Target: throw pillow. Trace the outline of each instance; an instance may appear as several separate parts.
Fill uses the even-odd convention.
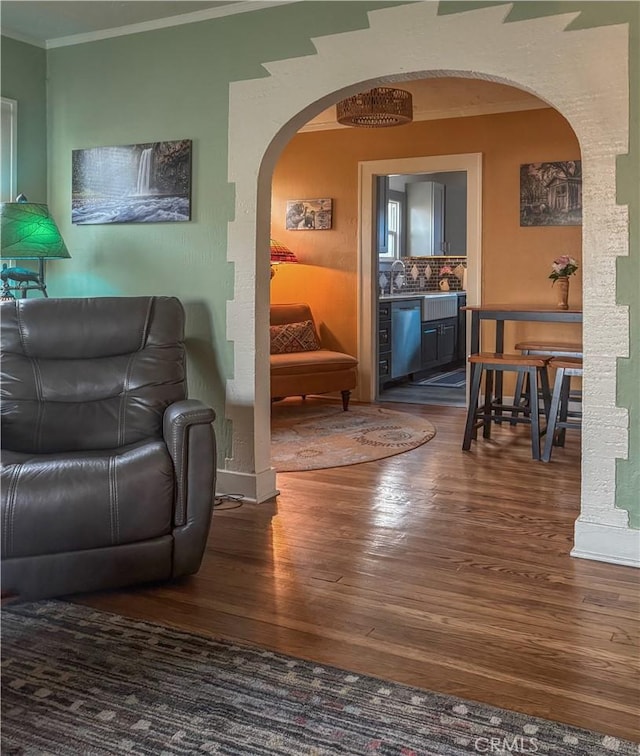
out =
[[[279,354],[320,350],[320,345],[319,340],[315,330],[314,323],[310,320],[307,321],[270,326],[271,354]]]

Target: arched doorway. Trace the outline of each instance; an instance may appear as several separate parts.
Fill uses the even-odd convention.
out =
[[[464,75],[498,81],[530,91],[557,109],[569,121],[579,139],[584,163],[583,211],[583,266],[611,268],[617,255],[628,253],[628,218],[615,201],[616,156],[628,151],[627,33],[623,27],[563,31],[572,17],[556,17],[504,24],[506,8],[498,6],[450,16],[437,16],[437,3],[415,3],[371,12],[369,29],[316,39],[317,55],[265,64],[271,77],[232,84],[230,95],[229,148],[229,179],[236,186],[236,215],[229,227],[228,256],[236,268],[235,298],[228,306],[228,338],[235,343],[235,377],[228,382],[227,416],[233,424],[233,451],[221,476],[221,484],[261,502],[277,491],[269,453],[268,338],[263,324],[268,322],[269,288],[268,252],[270,179],[279,151],[301,125],[337,99],[379,82],[406,78],[409,70],[417,79],[433,75]],[[615,508],[615,458],[625,454],[628,435],[628,412],[616,406],[616,359],[628,354],[628,312],[615,304],[615,286],[602,287],[592,275],[584,285],[586,373],[584,407],[591,421],[584,428],[582,514],[576,524],[576,555],[633,563],[635,548],[627,523],[627,513]],[[610,51],[605,62],[599,53],[603,48]],[[537,44],[530,45],[533,27]]]

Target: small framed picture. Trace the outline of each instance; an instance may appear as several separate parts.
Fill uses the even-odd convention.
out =
[[[328,198],[323,198],[319,199],[287,200],[285,226],[287,230],[329,230],[332,226],[332,199]]]
[[[582,183],[581,160],[572,161],[524,164],[520,166],[520,226],[553,226],[582,225]]]

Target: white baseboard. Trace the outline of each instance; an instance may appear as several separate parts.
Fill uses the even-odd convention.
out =
[[[582,521],[578,519],[575,524],[575,534],[574,547],[571,552],[571,556],[622,565],[640,568],[640,530]]]
[[[217,474],[216,495],[232,494],[241,496],[245,501],[259,503],[272,499],[279,494],[276,485],[275,469],[271,468],[261,473],[251,474],[218,469]]]

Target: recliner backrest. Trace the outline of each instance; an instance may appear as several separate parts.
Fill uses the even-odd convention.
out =
[[[184,310],[179,300],[172,297],[103,297],[98,298],[22,299],[1,303],[2,447],[16,451],[38,453],[115,448],[149,438],[161,438],[163,413],[168,405],[186,397],[184,338]]]

